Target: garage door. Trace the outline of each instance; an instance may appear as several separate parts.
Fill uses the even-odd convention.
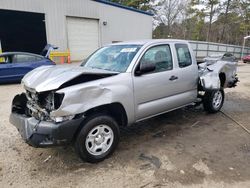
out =
[[[0,10],[0,39],[2,46],[2,51],[20,51],[36,53],[40,54],[47,43],[46,35],[45,22],[45,14],[27,12],[7,10]]]
[[[67,17],[67,22],[68,42],[68,46],[70,50],[71,54],[71,60],[74,61],[80,61],[84,59],[98,48],[99,40],[99,27],[98,20],[93,19],[77,18]]]

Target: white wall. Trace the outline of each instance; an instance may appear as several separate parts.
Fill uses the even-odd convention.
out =
[[[104,44],[109,43],[113,41],[121,41],[141,39],[151,39],[152,37],[152,18],[151,16],[119,8],[99,3],[100,19],[100,24],[102,36],[102,43]],[[107,25],[103,27],[103,21],[107,21]]]
[[[89,0],[0,0],[0,9],[4,9],[25,11],[32,12],[45,13],[47,40],[47,42],[60,47],[61,50],[64,50],[68,48],[67,37],[66,16],[81,17],[99,19],[100,42],[99,46],[109,43],[113,41],[121,41],[137,39],[145,39],[152,38],[152,18],[151,16],[120,8],[104,4]],[[103,21],[107,22],[106,26],[103,25]]]

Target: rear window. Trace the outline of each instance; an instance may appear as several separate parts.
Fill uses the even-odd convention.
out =
[[[42,60],[43,58],[35,56],[23,54],[18,54],[14,56],[12,60],[12,63],[21,63],[34,62]]]
[[[177,53],[178,63],[180,68],[186,67],[191,65],[192,64],[192,60],[191,55],[189,50],[188,45],[184,44],[175,44],[176,51]]]

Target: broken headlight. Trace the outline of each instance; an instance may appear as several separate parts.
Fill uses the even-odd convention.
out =
[[[65,116],[55,117],[51,117],[52,120],[57,123],[69,120],[72,120],[74,117],[74,115],[69,115],[71,116]]]
[[[64,94],[52,92],[46,92],[39,94],[38,104],[43,108],[44,108],[49,112],[50,112],[59,108],[61,104],[64,97]]]
[[[60,107],[64,97],[64,94],[62,93],[56,93],[53,91],[48,91],[40,93],[38,93],[34,91],[26,90],[26,96],[28,100],[27,102],[27,106],[31,115],[37,119],[42,120],[48,120],[50,119],[49,115],[51,111],[58,109]]]
[[[62,93],[54,93],[54,108],[57,109],[61,106],[64,96],[64,94]]]

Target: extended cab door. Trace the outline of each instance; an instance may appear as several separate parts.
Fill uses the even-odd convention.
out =
[[[176,54],[175,56],[177,64],[178,74],[178,87],[180,87],[180,90],[185,94],[186,98],[185,102],[187,103],[191,103],[195,101],[196,101],[197,97],[198,77],[198,68],[197,63],[192,50],[189,44],[187,43],[177,43],[175,44],[174,45]]]
[[[136,69],[143,64],[151,63],[155,64],[156,68],[154,71],[138,76],[134,75],[133,79],[134,85],[135,108],[136,118],[137,121],[141,120],[145,118],[159,114],[179,107],[185,105],[194,101],[197,95],[197,91],[195,86],[198,75],[198,68],[194,69],[190,68],[183,69],[179,67],[177,60],[176,54],[176,50],[174,44],[162,44],[148,48],[141,58],[139,63]],[[187,81],[184,79],[191,79]],[[190,83],[192,82],[192,88]],[[186,87],[185,84],[189,84]]]

